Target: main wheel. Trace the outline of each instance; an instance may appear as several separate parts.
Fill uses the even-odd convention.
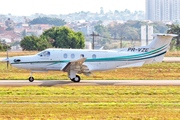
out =
[[[74,78],[69,80],[73,81],[71,82],[74,82]]]
[[[76,76],[77,77],[73,78],[73,82],[80,82],[81,78],[80,80],[80,76],[76,75]]]
[[[34,81],[34,78],[33,77],[29,77],[29,81],[32,82]]]

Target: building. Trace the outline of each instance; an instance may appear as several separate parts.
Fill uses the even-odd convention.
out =
[[[180,21],[180,7],[179,9],[180,4],[180,0],[146,0],[146,20],[159,21],[178,21],[176,20]]]
[[[173,21],[180,20],[180,7],[179,9],[180,5],[180,0],[172,0],[171,6],[172,4],[171,10],[172,8],[171,12],[172,10],[172,16],[171,16]]]
[[[155,0],[155,4],[154,2],[155,6],[155,11],[154,9],[155,15],[155,20],[157,21],[161,21],[162,19],[162,8],[161,10],[162,7],[161,0]]]
[[[155,19],[155,4],[154,0],[146,0],[146,6],[145,4],[146,10],[145,8],[146,13],[145,16],[146,18],[144,19],[149,20],[150,20],[154,21]]]
[[[5,25],[8,27],[14,28],[14,21],[9,18],[7,18],[9,19],[5,21]]]
[[[80,31],[86,36],[90,36],[88,35],[92,34],[95,29],[94,30],[94,26],[84,26],[80,28]]]
[[[175,12],[171,10],[173,9],[172,8],[173,6],[171,4],[173,0],[162,0],[162,21],[171,21],[172,19],[171,15],[172,17],[172,12]]]

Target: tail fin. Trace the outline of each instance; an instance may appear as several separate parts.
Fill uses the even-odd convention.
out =
[[[154,34],[152,35],[156,38],[147,46],[151,49],[149,50],[153,49],[151,50],[156,49],[157,49],[161,47],[166,45],[168,48],[173,37],[174,37],[178,36],[174,34]],[[168,49],[167,47],[166,51]]]
[[[158,50],[160,52],[161,50],[161,53],[165,53],[161,55],[160,55],[156,57],[155,56],[154,63],[161,62],[162,62],[163,58],[164,58],[165,54],[166,53],[169,47],[171,41],[173,37],[174,37],[178,36],[174,34],[154,34],[152,35],[156,38],[146,47],[148,47],[150,51]]]

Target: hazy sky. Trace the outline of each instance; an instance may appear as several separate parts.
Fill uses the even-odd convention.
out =
[[[114,13],[114,10],[118,10],[121,11],[127,9],[128,9],[132,11],[138,10],[137,11],[141,10],[145,11],[145,0],[1,0],[0,13],[1,14],[6,14],[10,13],[13,15],[24,15],[28,16],[35,13],[52,14],[65,14],[83,11],[90,11],[95,13],[96,12],[100,13],[100,7],[103,7],[105,12],[112,10]]]

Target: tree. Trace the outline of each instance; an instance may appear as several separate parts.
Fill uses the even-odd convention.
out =
[[[100,20],[96,23],[99,24],[103,24],[103,22],[104,21]]]
[[[168,29],[168,27],[162,22],[152,22],[154,23],[150,24],[151,25],[154,27],[154,33],[166,33]]]
[[[0,51],[3,51],[3,47],[1,43],[0,44]]]
[[[177,35],[176,47],[180,47],[180,26],[179,25],[175,25],[173,24],[168,27],[170,28],[167,32],[167,33],[172,34],[177,34],[178,36]]]
[[[64,20],[56,18],[44,17],[40,17],[35,19],[34,18],[31,22],[30,20],[30,24],[34,25],[35,24],[46,24],[58,26],[62,26],[66,24],[66,22]]]
[[[0,43],[0,51],[6,51],[11,49],[11,47],[10,46],[5,44],[6,43]]]
[[[127,37],[124,39],[139,39],[140,34],[138,33],[138,29],[134,27],[129,27],[132,26],[128,23],[123,24],[119,23],[121,24],[115,23],[114,26],[110,26],[109,25],[108,30],[112,36],[116,38],[121,37]]]
[[[39,38],[33,35],[29,36],[26,36],[21,40],[20,45],[23,49],[23,50],[27,50],[31,51],[36,50],[37,51],[41,51],[47,48],[52,47],[51,44],[47,41],[48,40],[40,37],[41,38]]]
[[[97,25],[94,27],[96,32],[105,38],[101,38],[98,42],[99,44],[103,44],[103,45],[107,43],[107,42],[110,43],[111,43],[111,41],[110,36],[111,38],[109,31],[108,33],[108,28],[103,25],[97,24],[99,25]]]
[[[11,42],[10,46],[15,46],[20,45],[20,42],[18,41],[16,41],[12,43]]]
[[[48,39],[50,38],[54,40],[53,44],[52,45],[56,48],[70,48],[83,49],[85,46],[85,40],[82,32],[75,32],[67,27],[53,27],[50,29],[45,31],[40,37],[44,37],[44,38]]]

